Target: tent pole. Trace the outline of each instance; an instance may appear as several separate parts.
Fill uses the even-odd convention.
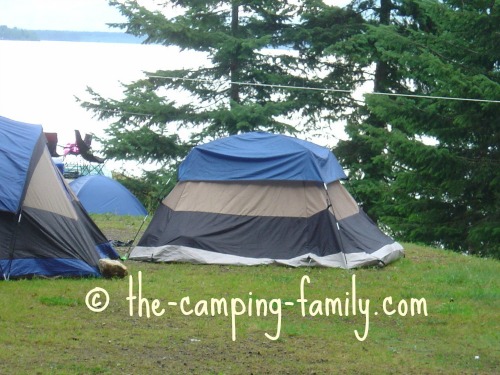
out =
[[[329,195],[327,185],[324,181],[323,185],[324,185],[325,192],[327,199],[328,208],[331,208],[331,212],[332,212],[335,223],[339,236],[339,242],[340,248],[344,257],[344,259],[346,267],[348,266],[348,261],[346,256],[344,244],[343,243],[341,230],[333,208],[332,201]]]
[[[140,226],[130,245],[130,246],[123,260],[124,260],[128,259],[129,255],[130,255],[133,244],[135,241],[137,237],[145,222],[149,215],[149,213],[144,217],[143,221]],[[166,185],[167,187],[171,180],[171,178],[170,177],[165,185]]]
[[[131,252],[132,247],[137,237],[145,222],[149,215],[148,213],[144,218],[139,228],[130,244],[129,248],[123,260],[129,259],[128,258]]]

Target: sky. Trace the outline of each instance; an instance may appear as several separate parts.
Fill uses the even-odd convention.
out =
[[[124,18],[115,7],[109,6],[108,0],[0,0],[0,25],[35,30],[60,30],[83,31],[120,31],[119,29],[107,27],[106,23],[114,23],[125,22]],[[326,4],[342,6],[350,2],[350,0],[325,0]],[[163,2],[162,0],[141,0],[140,3],[149,7],[151,4],[156,5]]]
[[[106,0],[0,0],[0,25],[35,30],[61,30],[84,31],[120,31],[117,29],[108,27],[106,23],[121,22],[125,20],[116,8],[110,6]]]

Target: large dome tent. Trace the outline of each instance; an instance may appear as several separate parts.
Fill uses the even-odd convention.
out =
[[[258,132],[252,132],[219,139],[194,148],[179,167],[179,183],[162,202],[137,246],[132,250],[129,259],[148,261],[185,262],[208,264],[231,264],[238,265],[279,264],[293,266],[317,266],[351,268],[372,265],[385,265],[404,255],[401,245],[382,232],[363,211],[340,182],[346,177],[336,158],[330,150],[312,143],[288,136]]]

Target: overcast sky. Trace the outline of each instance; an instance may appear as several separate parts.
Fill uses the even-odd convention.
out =
[[[118,29],[114,28],[110,28],[105,24],[110,23],[125,22],[125,20],[115,7],[108,6],[108,0],[0,0],[0,25],[35,30],[61,30],[84,31],[121,31]],[[324,0],[329,4],[342,6],[349,2],[349,0]],[[160,0],[141,0],[141,3],[148,5],[164,2]]]
[[[106,23],[121,22],[125,20],[116,8],[109,6],[107,0],[0,0],[0,25],[5,25],[11,27],[30,29],[68,30],[79,31],[120,31],[117,29],[107,27]]]

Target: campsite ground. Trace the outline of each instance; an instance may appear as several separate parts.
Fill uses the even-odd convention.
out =
[[[0,289],[0,374],[132,374],[153,373],[240,374],[321,374],[339,373],[380,374],[400,373],[411,374],[494,374],[500,367],[500,262],[472,257],[416,245],[405,244],[406,257],[382,269],[372,268],[353,270],[310,268],[296,269],[270,266],[242,267],[147,263],[126,261],[131,278],[107,280],[101,279],[42,279],[1,282]],[[109,238],[126,242],[135,235],[142,219],[96,216],[96,221]],[[109,304],[103,312],[92,312],[87,304],[94,302],[94,308],[104,308],[104,295],[92,297],[89,292],[96,292],[101,287],[109,296]],[[341,309],[327,315],[328,299],[337,300]],[[216,303],[212,306],[212,298],[215,302],[227,301],[228,314]],[[301,282],[304,293],[304,314],[300,301]],[[139,273],[143,279],[139,296]]]

